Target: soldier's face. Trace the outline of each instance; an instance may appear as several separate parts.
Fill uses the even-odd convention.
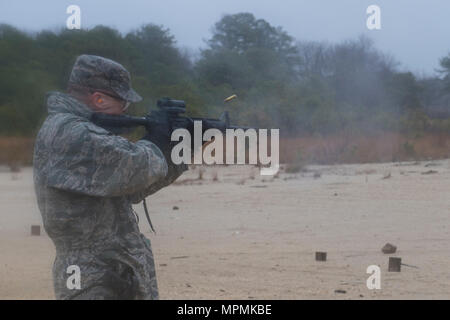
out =
[[[92,109],[97,112],[114,115],[119,115],[125,112],[128,107],[129,103],[125,101],[115,97],[106,94],[101,92],[94,92],[91,96],[90,100]]]

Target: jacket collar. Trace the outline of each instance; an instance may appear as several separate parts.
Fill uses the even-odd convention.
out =
[[[73,97],[65,93],[53,91],[47,93],[47,106],[49,114],[62,113],[66,113],[73,114],[87,119],[91,119],[90,118],[93,112],[87,105]]]

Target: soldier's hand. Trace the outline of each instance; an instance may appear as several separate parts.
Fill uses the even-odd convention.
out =
[[[188,170],[187,164],[173,164],[171,157],[171,150],[175,143],[171,141],[170,136],[166,128],[161,126],[162,127],[152,127],[142,139],[149,141],[155,144],[162,152],[166,160],[168,167],[168,173],[166,179],[170,184],[177,179],[184,171]]]
[[[171,146],[171,141],[170,136],[168,131],[165,127],[161,126],[155,126],[150,129],[148,129],[146,135],[141,139],[149,141],[155,144],[162,152],[167,159],[168,154],[170,158]]]

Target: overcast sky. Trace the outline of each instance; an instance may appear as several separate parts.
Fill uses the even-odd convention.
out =
[[[297,40],[311,40],[335,42],[355,38],[361,34],[366,34],[374,40],[378,48],[393,55],[401,62],[403,67],[417,73],[433,74],[438,65],[438,59],[450,53],[450,0],[221,0],[128,0],[124,1],[108,0],[41,0],[35,1],[13,0],[0,0],[0,23],[7,23],[28,31],[33,31],[65,27],[68,16],[66,9],[71,3],[81,7],[81,28],[89,28],[101,24],[116,28],[125,33],[146,23],[153,23],[164,26],[170,29],[180,47],[188,47],[193,49],[204,46],[204,39],[211,37],[211,27],[225,14],[249,12],[275,26],[280,26]],[[381,7],[381,30],[368,30],[366,26],[366,8],[373,3]]]

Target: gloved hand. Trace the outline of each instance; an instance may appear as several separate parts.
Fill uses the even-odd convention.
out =
[[[171,145],[172,143],[170,139],[170,136],[167,129],[165,127],[161,126],[155,126],[150,129],[148,129],[146,134],[142,139],[142,140],[146,140],[151,142],[155,144],[162,152],[167,159],[167,155],[170,159]]]
[[[148,130],[146,135],[141,139],[149,141],[155,144],[162,152],[165,158],[168,165],[168,173],[165,180],[169,184],[176,180],[183,172],[188,170],[187,164],[173,164],[171,157],[171,151],[175,143],[171,141],[169,133],[166,126],[156,126]]]

